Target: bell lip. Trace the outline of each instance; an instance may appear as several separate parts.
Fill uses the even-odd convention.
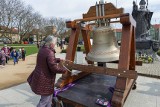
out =
[[[112,57],[105,59],[107,58],[100,58],[96,59],[95,57],[91,57],[87,55],[86,58],[86,60],[96,62],[110,62],[114,61],[119,60],[119,55],[116,57]]]

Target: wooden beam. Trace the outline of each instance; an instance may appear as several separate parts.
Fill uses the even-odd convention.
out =
[[[112,76],[121,77],[133,79],[136,79],[137,77],[137,72],[133,70],[128,70],[118,69],[108,68],[95,66],[91,65],[87,65],[75,64],[71,62],[68,62],[64,63],[64,66],[69,69],[82,71],[85,72],[92,73],[96,73],[108,75]]]
[[[73,27],[72,30],[72,31],[69,41],[68,47],[67,49],[66,60],[74,61],[76,50],[78,42],[78,39],[80,32],[81,29],[79,24],[75,25],[77,26],[73,25],[76,23],[69,21],[71,22],[66,22],[68,23],[68,27]],[[70,72],[66,72],[66,73],[62,75],[62,76],[55,85],[55,86],[59,88],[63,88],[66,85],[75,81],[76,80],[77,80],[89,74],[90,73],[82,72],[77,75],[73,75],[72,77]],[[86,28],[87,30],[82,29],[82,35],[85,40],[84,39],[85,48],[87,53],[89,52],[91,47],[90,40],[89,32],[88,31],[90,30],[90,26],[86,26]],[[94,62],[87,62],[91,64],[92,63]]]
[[[142,64],[142,61],[135,61],[136,65],[138,66],[142,66],[143,62]],[[117,63],[118,65],[119,61],[120,60],[115,60],[117,61],[106,62],[109,63]]]
[[[103,16],[95,17],[86,18],[82,19],[77,19],[73,21],[78,22],[83,21],[84,22],[89,21],[93,21],[99,19],[106,19],[119,18],[125,16],[129,16],[129,14],[127,13],[125,14],[115,14]]]
[[[130,20],[130,17],[128,16],[124,16],[120,18],[121,24],[122,22],[122,37],[121,42],[120,53],[118,69],[125,69],[129,70],[131,53],[131,44],[133,33],[133,29],[132,24]],[[112,105],[116,107],[122,107],[124,102],[124,98],[125,100],[127,96],[129,91],[131,88],[132,87],[128,87],[128,79],[126,78],[118,77],[116,81],[116,84],[114,93],[112,99]],[[124,96],[124,92],[126,92],[127,90],[127,94],[125,95]],[[130,89],[127,89],[128,88]]]
[[[73,28],[71,32],[71,35],[70,35],[68,47],[67,46],[66,60],[69,60],[74,61],[76,50],[78,42],[78,38],[80,33],[80,28],[76,29],[78,28]],[[70,72],[66,72],[66,73],[62,75],[62,76],[57,82],[55,85],[55,86],[60,88],[61,86],[61,88],[69,83],[70,83],[70,82],[72,78],[70,78],[71,74]]]
[[[90,37],[90,30],[86,30],[82,29],[81,31],[84,42],[84,44],[86,55],[90,52],[91,48]],[[93,64],[93,62],[92,61],[88,61],[87,60],[88,64]]]

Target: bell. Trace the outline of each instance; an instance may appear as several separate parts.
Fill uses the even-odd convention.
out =
[[[88,53],[86,58],[91,61],[98,62],[108,62],[117,61],[119,58],[119,51],[118,47],[114,33],[114,31],[111,27],[107,26],[99,27],[93,30],[93,44],[90,52]]]

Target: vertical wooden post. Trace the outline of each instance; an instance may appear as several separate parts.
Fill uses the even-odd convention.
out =
[[[136,47],[135,36],[135,27],[133,26],[132,25],[133,29],[132,27],[133,31],[132,29],[132,35],[131,48],[130,62],[129,70],[130,69],[131,70],[135,70],[136,60],[135,55],[136,51]]]
[[[66,56],[66,60],[74,61],[75,56],[76,52],[76,49],[78,44],[78,40],[80,32],[80,29],[81,30],[84,41],[85,51],[86,49],[86,54],[90,51],[91,47],[90,38],[89,28],[85,29],[82,29],[82,31],[80,27],[77,23],[76,28],[74,25],[74,29],[72,26],[71,29],[72,27],[72,32],[70,37],[68,46]],[[72,77],[70,72],[66,72],[65,75],[64,73],[60,79],[58,79],[58,81],[55,86],[61,88],[66,85],[82,77],[84,77],[84,76],[89,74],[90,73],[86,73],[82,72],[78,74],[78,76],[75,75],[73,76]],[[87,62],[91,64],[93,62],[89,62],[89,61]],[[71,25],[74,22],[70,22]]]
[[[67,46],[66,60],[74,61],[75,56],[76,52],[76,50],[78,42],[78,38],[80,33],[80,29],[79,26],[75,26],[78,28],[72,28],[71,35],[70,35],[68,47]],[[69,77],[71,76],[71,73],[70,72],[66,72],[66,73],[62,75],[62,76],[57,82],[55,86],[58,87],[62,87],[67,84],[69,83],[70,79],[73,79]]]
[[[82,35],[84,42],[84,44],[86,55],[90,52],[91,47],[90,38],[90,32],[87,28],[87,30],[83,30],[82,28],[81,33],[82,31]],[[94,62],[88,61],[89,64],[92,64]]]
[[[84,45],[86,53],[87,54],[88,54],[91,48],[90,38],[90,34],[89,30],[83,30],[82,28],[81,33],[82,31],[82,36],[84,41]]]
[[[130,70],[129,69],[130,65],[131,61],[130,61],[132,56],[131,55],[131,49],[133,32],[133,28],[129,21],[129,17],[123,16],[120,20],[123,26],[122,29],[122,33],[121,46],[120,51],[119,62],[118,69]],[[128,94],[129,93],[126,93],[127,95],[124,95],[125,91],[129,89],[126,88],[129,81],[128,79],[124,78],[117,77],[115,88],[115,89],[112,99],[112,105],[115,107],[122,107],[124,102],[124,100],[125,100]],[[130,86],[129,88],[131,88]]]

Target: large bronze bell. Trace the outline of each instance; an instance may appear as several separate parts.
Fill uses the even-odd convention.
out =
[[[115,61],[119,59],[119,51],[116,40],[114,31],[111,27],[107,26],[102,26],[104,27],[98,27],[93,30],[93,44],[90,52],[88,53],[86,58],[91,61],[98,62],[110,62]]]

